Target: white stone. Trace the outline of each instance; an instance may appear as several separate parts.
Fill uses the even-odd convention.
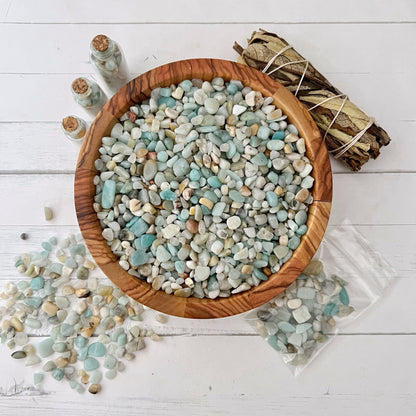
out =
[[[180,228],[178,225],[174,224],[170,224],[163,229],[162,230],[162,234],[165,239],[169,239],[175,236],[179,233],[180,229]]]
[[[208,279],[208,278],[210,274],[210,268],[207,266],[197,266],[195,269],[194,278],[196,282],[200,282]]]
[[[311,316],[309,312],[307,307],[304,305],[300,307],[294,310],[293,310],[292,314],[297,323],[303,323],[309,320]]]
[[[299,308],[302,304],[302,301],[300,299],[296,298],[294,299],[292,299],[288,300],[287,305],[290,309],[295,309]]]
[[[241,220],[240,217],[236,216],[233,216],[227,219],[227,225],[229,229],[234,230],[238,228],[241,224]]]
[[[233,106],[232,113],[237,116],[241,115],[243,113],[247,110],[247,107],[240,105],[237,104]]]
[[[212,245],[211,247],[211,251],[215,254],[217,255],[220,254],[224,247],[222,242],[218,240],[216,240]]]

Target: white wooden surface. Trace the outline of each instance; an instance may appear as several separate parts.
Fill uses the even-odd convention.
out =
[[[46,381],[43,395],[31,389],[32,371],[11,360],[5,347],[0,349],[0,415],[22,415],[36,413],[46,415],[103,414],[184,415],[315,415],[319,414],[358,415],[414,415],[416,411],[416,301],[416,214],[415,207],[416,171],[414,162],[416,117],[414,74],[416,70],[416,3],[412,0],[331,1],[319,0],[237,2],[214,0],[199,3],[185,0],[152,2],[95,0],[60,1],[0,0],[0,161],[0,281],[17,279],[12,263],[13,256],[36,247],[44,238],[77,230],[72,197],[73,172],[78,149],[64,139],[59,130],[59,118],[72,113],[87,117],[73,102],[69,92],[69,81],[81,74],[91,75],[92,70],[88,62],[88,43],[96,33],[107,33],[123,46],[132,72],[137,74],[169,61],[194,57],[213,57],[236,60],[232,45],[235,39],[243,44],[252,31],[262,27],[280,34],[287,39],[331,80],[389,131],[393,140],[377,160],[367,164],[359,174],[352,174],[334,160],[334,206],[331,218],[333,228],[347,216],[398,271],[399,277],[386,297],[355,324],[344,331],[300,377],[294,379],[274,351],[263,342],[240,317],[196,322],[172,317],[166,325],[155,324],[150,310],[147,314],[149,323],[165,336],[163,342],[151,345],[112,382],[105,382],[103,392],[97,396],[79,396],[61,383]],[[44,223],[42,211],[45,204],[53,207],[57,215],[51,223]],[[31,239],[24,242],[17,237],[25,230]]]

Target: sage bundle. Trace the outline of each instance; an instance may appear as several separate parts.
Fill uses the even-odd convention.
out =
[[[285,40],[275,34],[260,30],[252,34],[245,49],[236,42],[233,47],[239,54],[238,62],[262,71],[278,81],[297,96],[297,97],[308,110],[319,128],[326,143],[328,151],[352,170],[357,172],[371,158],[375,159],[379,156],[381,147],[389,144],[390,139],[386,131],[377,125],[372,117],[368,116],[349,100],[348,96],[337,89]]]

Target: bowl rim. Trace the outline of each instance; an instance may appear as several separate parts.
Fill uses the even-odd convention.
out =
[[[129,296],[146,306],[164,313],[181,317],[204,319],[225,317],[245,312],[261,305],[275,297],[294,281],[307,265],[318,248],[328,223],[332,197],[332,172],[327,150],[318,128],[307,110],[292,93],[279,83],[260,71],[238,63],[219,59],[199,58],[172,62],[153,69],[135,78],[120,89],[104,106],[94,120],[86,134],[80,150],[75,173],[74,192],[76,213],[80,229],[87,246],[96,263],[110,280]],[[185,79],[199,78],[205,80],[211,80],[215,77],[222,77],[226,81],[233,79],[241,80],[244,85],[261,92],[265,96],[272,96],[275,103],[298,129],[300,136],[305,139],[306,153],[313,167],[314,185],[312,189],[314,200],[309,207],[307,224],[308,229],[292,256],[277,273],[272,274],[269,279],[246,291],[223,298],[212,299],[191,297],[185,298],[169,295],[161,290],[156,291],[147,283],[127,273],[118,263],[118,259],[101,235],[102,229],[93,208],[93,200],[95,193],[94,176],[98,173],[93,164],[99,154],[98,150],[101,145],[101,138],[109,135],[111,129],[121,116],[134,104],[140,102],[149,97],[154,88],[176,84]]]

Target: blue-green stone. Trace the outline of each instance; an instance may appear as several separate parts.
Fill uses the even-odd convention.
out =
[[[298,324],[296,327],[296,333],[303,333],[312,328],[312,324],[310,323],[301,323],[303,324]]]
[[[187,160],[180,158],[174,163],[172,168],[174,173],[177,178],[185,176],[188,173],[190,168],[188,163]]]
[[[191,169],[190,174],[189,172],[189,177],[191,181],[199,181],[199,180],[201,176],[200,171],[196,169]]]
[[[41,306],[42,302],[42,298],[38,297],[28,297],[24,299],[24,303],[27,305],[37,309],[38,308]],[[27,319],[31,319],[33,318],[29,318]]]
[[[296,126],[292,124],[288,124],[287,128],[286,128],[288,132],[293,134],[298,135],[298,130]]]
[[[237,150],[235,145],[233,141],[229,141],[228,143],[229,145],[229,149],[226,153],[227,157],[231,160],[236,153],[236,149]]]
[[[116,190],[116,184],[114,180],[109,179],[104,182],[102,193],[101,202],[101,204],[102,208],[107,209],[112,208],[114,202]]]
[[[215,216],[221,216],[225,209],[226,205],[226,203],[224,202],[217,202],[214,206],[212,210],[212,215]]]
[[[349,296],[344,286],[343,285],[339,294],[339,296],[340,302],[344,305],[348,306],[349,304]]]
[[[298,226],[305,224],[307,219],[307,213],[304,211],[298,211],[296,214],[294,219],[297,225],[300,225]]]
[[[53,370],[51,374],[53,378],[57,380],[57,381],[61,381],[63,379],[64,375],[64,371],[60,368],[57,368]]]
[[[263,281],[269,280],[268,279],[267,275],[266,275],[261,271],[257,268],[254,268],[253,270],[253,274],[259,279]]]
[[[201,210],[204,216],[205,215],[211,215],[211,210],[207,207],[205,205],[201,205]]]
[[[287,220],[288,216],[288,215],[287,211],[283,210],[279,210],[281,211],[278,211],[276,215],[277,215],[277,219],[281,222],[283,222]]]
[[[271,131],[269,127],[265,126],[261,126],[258,130],[257,133],[257,137],[261,139],[261,140],[265,140],[269,138]]]
[[[112,355],[110,354],[106,356],[104,360],[103,366],[108,369],[114,369],[117,363],[117,359]]]
[[[327,316],[331,316],[331,317],[337,314],[339,310],[339,308],[336,304],[331,302],[331,303],[326,304],[324,308],[323,309],[323,314]]]
[[[67,344],[64,342],[56,342],[55,344],[54,342],[53,349],[56,353],[57,352],[61,353],[66,351],[67,349]]]
[[[229,190],[229,197],[234,201],[238,203],[243,203],[245,201],[245,197],[239,193],[239,192],[235,190],[231,190],[230,192]]]
[[[74,343],[76,347],[81,348],[86,346],[88,342],[88,339],[80,335],[78,335],[75,339]]]
[[[68,337],[72,335],[74,331],[74,327],[71,325],[66,323],[62,323],[61,328],[60,326],[60,331],[63,336]]]
[[[70,248],[70,252],[71,256],[75,258],[76,255],[86,256],[86,250],[84,245],[83,244],[79,244],[71,247]],[[76,265],[75,267],[77,267]]]
[[[117,339],[117,345],[119,346],[123,346],[127,344],[127,336],[124,332],[123,334],[120,334]]]
[[[139,249],[130,254],[129,259],[130,264],[134,267],[147,263],[149,257],[148,254],[143,250]]]
[[[43,374],[41,373],[34,373],[33,378],[34,383],[35,385],[40,384],[43,380]]]
[[[280,349],[277,343],[277,339],[276,335],[268,335],[265,339],[269,345],[273,347],[275,350],[280,351]]]
[[[275,185],[277,185],[278,184],[279,176],[276,172],[270,171],[267,176],[267,177],[270,181],[271,182]]]
[[[153,140],[153,136],[151,132],[147,131],[146,132],[142,132],[141,139]]]
[[[160,192],[160,197],[165,200],[168,200],[172,201],[177,199],[178,198],[176,194],[169,189],[166,189]]]
[[[226,88],[228,93],[232,95],[236,94],[238,91],[238,87],[234,84],[228,84]]]
[[[192,82],[189,80],[186,80],[182,81],[179,85],[185,92],[189,92],[191,90],[192,86]]]
[[[126,226],[137,238],[143,234],[147,231],[149,227],[147,223],[140,217],[135,217],[126,224]]]
[[[197,131],[201,133],[207,133],[214,132],[220,129],[220,127],[218,126],[202,126],[197,128]]]
[[[184,273],[185,267],[185,262],[183,261],[175,261],[174,266],[175,264],[175,268],[178,273]]]
[[[266,194],[266,199],[269,205],[269,206],[274,207],[278,205],[278,197],[276,193],[272,191],[267,191]]]
[[[92,316],[92,313],[90,309],[87,309],[84,314],[84,316],[88,318]]]
[[[77,352],[77,358],[79,361],[83,361],[87,358],[88,352],[88,347],[81,347],[83,348],[79,348]]]
[[[91,371],[95,370],[99,367],[99,363],[95,358],[91,357],[87,357],[84,362],[84,369],[87,371]]]
[[[267,149],[271,150],[278,151],[284,148],[285,144],[283,141],[277,140],[269,140],[266,145]]]
[[[43,358],[44,358],[53,354],[53,349],[54,339],[50,338],[46,338],[46,339],[40,342],[36,345],[36,350],[39,355]]]
[[[283,131],[276,131],[272,136],[272,140],[283,140],[285,136],[285,132]]]
[[[294,235],[289,239],[288,246],[291,250],[294,250],[299,246],[300,242],[300,238],[298,236]]]
[[[249,161],[255,165],[260,166],[267,166],[269,160],[265,155],[264,153],[259,153],[257,154]]]
[[[48,242],[42,242],[41,245],[43,249],[49,252],[52,250],[52,247],[50,243]]]
[[[28,317],[25,320],[25,325],[31,328],[35,329],[39,329],[42,325],[42,323],[38,320],[34,318]],[[40,306],[34,306],[37,308]],[[40,299],[40,303],[42,303],[41,301]],[[30,304],[29,306],[31,306]]]
[[[219,289],[219,283],[216,277],[214,276],[210,276],[208,280],[208,283],[207,287],[208,291],[211,291]]]
[[[282,332],[287,333],[291,332],[295,332],[295,327],[289,323],[285,321],[280,321],[278,324],[277,323],[278,327]]]
[[[308,227],[304,224],[300,226],[299,227],[296,231],[296,234],[301,235],[301,236],[305,234],[307,231]]]
[[[168,159],[168,155],[166,151],[161,151],[157,153],[157,160],[162,162],[166,162]]]
[[[210,186],[217,189],[221,187],[222,186],[222,182],[215,176],[212,176],[208,178],[207,181]]]
[[[214,203],[218,202],[218,196],[212,191],[209,190],[204,193],[204,197],[208,199]]]
[[[156,236],[152,234],[144,234],[139,237],[140,239],[140,247],[145,248],[146,248],[150,247],[156,238]]]
[[[176,100],[171,97],[160,97],[158,100],[158,106],[161,106],[162,104],[166,104],[167,107],[174,108],[176,105]]]
[[[30,285],[29,285],[32,290],[39,290],[43,288],[44,286],[44,278],[41,276],[36,276],[38,277],[34,277],[30,282]]]
[[[88,356],[98,357],[102,357],[105,355],[106,351],[106,347],[100,342],[95,342],[88,346]]]
[[[170,97],[171,95],[171,89],[168,87],[163,87],[165,88],[161,88],[159,91],[160,96],[165,97]]]
[[[102,372],[100,370],[96,370],[91,373],[89,381],[92,384],[96,384],[100,383],[100,382],[102,378]]]

